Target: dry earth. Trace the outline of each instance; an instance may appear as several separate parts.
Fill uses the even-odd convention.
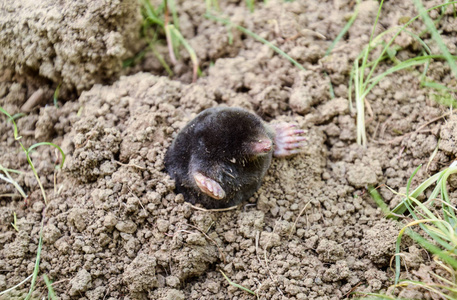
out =
[[[437,145],[439,150],[427,168],[422,168],[413,184],[448,165],[456,156],[457,118],[450,116],[447,108],[433,101],[433,91],[419,87],[419,69],[397,73],[384,79],[367,97],[374,115],[367,115],[369,143],[366,148],[356,145],[355,113],[349,110],[347,90],[351,63],[367,43],[378,8],[376,1],[362,1],[359,15],[349,31],[328,57],[325,52],[353,13],[355,1],[306,1],[257,3],[254,13],[249,13],[244,1],[220,1],[221,11],[235,23],[245,27],[277,45],[306,68],[303,72],[264,45],[238,31],[204,18],[205,1],[183,1],[178,3],[181,31],[200,57],[203,76],[193,83],[188,54],[183,50],[173,79],[166,78],[155,56],[149,54],[136,66],[121,71],[122,60],[145,45],[139,38],[139,8],[135,1],[114,2],[107,7],[71,1],[37,2],[1,0],[0,24],[0,105],[11,114],[30,111],[16,121],[25,146],[46,141],[60,145],[67,155],[64,170],[55,171],[56,154],[53,148],[41,146],[30,154],[49,198],[46,206],[25,156],[13,136],[12,126],[3,116],[0,120],[0,165],[22,171],[21,175],[12,174],[29,196],[26,201],[17,196],[0,197],[0,291],[20,282],[33,272],[42,220],[44,225],[40,272],[52,278],[58,299],[256,299],[251,295],[227,283],[220,270],[237,283],[257,292],[260,299],[343,299],[353,292],[384,292],[392,283],[393,273],[389,267],[399,226],[395,222],[386,220],[366,190],[367,185],[386,186],[401,191],[418,164],[427,164]],[[289,159],[275,159],[260,190],[239,209],[227,212],[211,212],[196,210],[173,192],[174,183],[164,171],[164,154],[179,130],[201,110],[218,105],[238,106],[252,110],[269,122],[290,121],[307,130],[307,145],[304,153]],[[402,276],[423,280],[435,266],[428,255],[407,240],[402,248],[409,271]],[[417,15],[408,1],[386,1],[377,32],[401,23],[402,18]],[[452,53],[456,54],[456,22],[451,14],[446,14],[438,25]],[[429,77],[450,87],[457,85],[445,63],[438,61],[430,65]],[[396,55],[403,59],[420,54],[420,48],[408,35],[400,35],[394,42],[403,49]],[[28,291],[28,283],[0,297],[4,299],[22,299]],[[398,290],[398,295],[407,298],[431,298],[424,290]],[[392,208],[402,199],[382,186],[379,191]],[[52,93],[60,82],[65,90],[58,108],[52,105]],[[40,299],[46,295],[46,288],[40,275],[33,298]],[[0,194],[16,193],[13,186],[0,180]],[[30,104],[30,99],[40,87],[42,95]],[[412,31],[420,32],[424,26],[415,22]],[[14,212],[17,216],[17,231],[11,226]],[[168,59],[164,45],[157,48]],[[379,70],[387,69],[390,63],[384,62]],[[424,40],[436,51],[428,36]],[[229,45],[229,30],[234,41]],[[430,14],[436,19],[439,11]]]

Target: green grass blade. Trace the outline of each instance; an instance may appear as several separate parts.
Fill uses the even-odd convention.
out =
[[[353,89],[354,73],[352,70],[350,73],[349,84],[348,91],[348,95],[349,109],[352,114],[353,111],[353,106],[352,95]]]
[[[162,27],[164,27],[164,23],[162,19],[159,16],[152,5],[149,0],[142,0],[141,3],[142,3],[145,10],[146,20],[154,24],[156,24]]]
[[[43,231],[44,223],[42,220],[41,225],[40,234],[37,252],[35,265],[33,274],[32,275],[32,280],[29,292],[26,297],[25,300],[29,300],[31,298],[36,282],[37,277],[39,272],[39,267],[40,263],[42,246],[43,242]]]
[[[427,63],[431,59],[442,59],[446,57],[442,55],[423,55],[425,56],[420,56],[404,61],[380,74],[366,82],[364,90],[364,96],[366,96],[376,84],[386,76],[397,71],[419,65]],[[457,59],[457,56],[452,56],[453,59]],[[370,83],[371,83],[367,88],[366,86]]]
[[[444,43],[440,35],[436,29],[435,25],[431,19],[428,15],[428,11],[430,11],[425,9],[425,8],[420,0],[413,0],[414,3],[419,13],[430,33],[432,37],[435,41],[448,62],[450,67],[453,72],[455,77],[457,77],[457,65],[453,57]],[[451,3],[447,3],[448,6]]]
[[[162,55],[155,49],[154,44],[150,42],[149,45],[149,47],[153,53],[159,61],[166,71],[170,77],[174,74],[170,67],[166,62]]]
[[[251,14],[252,13],[254,12],[254,0],[245,0],[247,6]]]
[[[55,107],[58,108],[58,98],[60,91],[61,84],[60,82],[56,89],[53,95],[53,102]]]
[[[30,151],[40,146],[47,145],[51,146],[55,148],[60,152],[62,156],[62,160],[59,166],[62,170],[65,159],[66,157],[64,151],[57,145],[53,143],[49,142],[41,142],[33,145],[28,148],[27,153],[30,153]]]
[[[414,198],[410,198],[414,203],[415,204],[415,208],[414,208],[417,213],[418,210],[416,209],[420,208],[425,214],[426,215],[421,215],[421,219],[427,219],[432,220],[433,223],[437,226],[438,226],[441,232],[453,232],[452,228],[448,229],[446,225],[450,226],[449,223],[439,219],[422,203],[416,199]],[[435,235],[439,237],[439,234],[435,234],[424,225],[420,224],[423,230],[427,232],[430,235]],[[420,218],[415,217],[416,221]]]
[[[409,25],[420,17],[420,14],[412,18],[399,29],[392,37],[386,45],[381,53],[370,71],[369,75],[367,77],[367,81],[371,78],[376,68],[380,61],[380,58],[384,56],[388,48],[394,41],[399,34]],[[426,12],[428,12],[437,8],[452,4],[457,3],[457,1],[453,1],[445,4],[440,4],[426,10]],[[375,39],[381,38],[384,34],[383,32],[382,34],[378,35]],[[387,30],[385,33],[389,32],[391,30]],[[370,48],[370,45],[366,46]],[[417,1],[419,0],[414,0]]]
[[[443,171],[440,172],[427,179],[422,183],[412,192],[410,196],[414,198],[416,198],[426,189],[431,185],[436,182],[438,178],[442,175]],[[406,210],[407,209],[405,205],[405,204],[408,200],[406,197],[402,202],[397,205],[392,211],[393,213],[398,214],[403,214]]]
[[[23,174],[23,172],[21,171],[16,170],[12,169],[5,168],[0,165],[0,169],[1,171],[5,171],[11,173],[19,174]]]
[[[365,126],[365,101],[361,93],[360,77],[362,72],[360,71],[358,59],[356,59],[354,63],[354,78],[353,76],[354,83],[355,99],[357,115],[357,143],[360,145],[366,146],[367,142]]]
[[[48,297],[52,300],[57,300],[57,298],[51,283],[49,279],[45,273],[43,276],[43,280],[44,280],[48,290]]]
[[[9,292],[16,289],[17,288],[29,280],[33,277],[33,273],[32,275],[30,275],[22,281],[14,286],[10,288],[0,292],[0,296]]]
[[[173,24],[179,31],[179,18],[177,12],[176,5],[174,0],[166,0],[166,1],[171,12],[172,14]]]
[[[249,30],[241,26],[232,24],[230,20],[218,17],[214,15],[206,13],[205,17],[211,20],[219,22],[223,24],[231,26],[236,28],[240,31],[246,34],[263,43],[288,60],[298,68],[301,70],[306,71],[306,69],[300,64],[292,58],[286,53],[270,42]]]
[[[457,269],[457,260],[455,259],[447,253],[436,246],[435,245],[424,238],[419,234],[413,231],[414,230],[409,230],[408,233],[409,236],[423,247],[430,252],[436,255],[443,261],[450,265],[455,269]]]
[[[371,196],[379,207],[380,207],[385,217],[391,213],[387,205],[382,198],[382,197],[377,190],[373,186],[369,185],[368,186],[368,190]]]
[[[446,221],[452,225],[456,224],[455,223],[456,217],[454,210],[450,207],[451,205],[448,192],[446,183],[449,177],[453,174],[457,173],[457,168],[453,167],[455,168],[451,168],[447,169],[440,181],[441,187],[441,195],[444,202],[442,206],[443,212],[444,217]]]
[[[171,31],[176,38],[181,42],[189,54],[192,62],[193,62],[193,82],[195,82],[197,78],[197,76],[199,69],[199,64],[197,56],[194,50],[188,43],[177,29],[173,27]]]
[[[13,115],[12,118],[14,120],[18,119],[26,115],[25,113],[17,113]],[[10,118],[8,121],[9,122],[11,122]]]
[[[240,285],[236,283],[235,283],[228,278],[222,270],[219,270],[220,272],[229,283],[231,285],[240,289],[249,293],[253,295],[256,295],[256,293],[251,290]]]
[[[334,99],[335,97],[335,95],[333,85],[329,76],[327,73],[327,72],[324,71],[323,74],[328,78],[329,82],[329,91],[331,99]]]
[[[363,299],[368,299],[372,300],[377,299],[398,300],[402,300],[400,298],[396,298],[391,296],[381,294],[364,292],[358,292],[356,291],[351,293],[351,294],[356,295],[360,295],[364,297]],[[372,297],[368,297],[368,298],[365,296],[374,296]],[[358,299],[360,298],[356,298],[354,299]]]
[[[410,193],[409,194],[411,184],[414,177],[420,169],[422,166],[422,164],[418,166],[414,171],[408,180],[406,190],[406,196],[409,197]]]
[[[421,86],[426,87],[432,88],[439,91],[447,91],[456,92],[456,90],[453,90],[447,87],[446,86],[433,81],[425,81],[425,80],[421,82]]]
[[[6,177],[0,174],[0,179],[1,179],[13,185],[16,189],[21,195],[25,200],[28,197],[20,185],[11,177],[8,171],[9,169],[4,168],[1,164],[0,167],[0,171],[3,171],[6,176]],[[12,170],[13,171],[20,173],[22,173],[18,171]]]
[[[423,64],[427,61],[423,60],[411,59],[413,60],[408,60],[401,63],[389,69],[373,78],[368,82],[367,83],[371,82],[371,83],[365,90],[364,88],[363,97],[366,97],[373,87],[379,83],[379,81],[386,77],[388,75],[398,71],[404,69]]]
[[[395,256],[395,279],[394,283],[395,285],[398,284],[400,275],[400,269],[401,265],[400,256],[399,254],[401,253],[400,250],[401,240],[404,232],[403,229],[402,229],[397,237],[396,241],[395,250],[396,255]]]
[[[373,39],[375,32],[376,27],[378,23],[381,12],[381,11],[383,4],[384,0],[381,0],[376,17],[375,22],[373,26],[371,35],[370,36],[370,44]]]
[[[0,112],[6,115],[12,123],[13,124],[14,138],[17,140],[21,138],[22,137],[18,136],[18,129],[15,121],[13,117],[5,110],[1,107],[0,108]]]
[[[422,38],[414,33],[408,30],[404,29],[403,32],[404,32],[410,35],[410,36],[421,44],[427,54],[430,55],[432,54],[432,52],[430,48],[425,42]]]
[[[360,0],[357,0],[357,3],[353,14],[349,20],[343,28],[338,35],[333,41],[325,53],[325,56],[328,56],[337,44],[347,32],[354,22],[358,14],[359,10],[359,8]]]
[[[444,299],[455,300],[455,297],[451,295],[448,295],[437,289],[435,288],[444,288],[444,286],[440,285],[426,283],[418,281],[408,280],[403,280],[405,281],[401,281],[401,283],[397,285],[400,286],[405,286],[414,285],[425,289],[435,294],[441,296],[443,300]]]

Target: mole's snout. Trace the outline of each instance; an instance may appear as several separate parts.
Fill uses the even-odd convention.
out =
[[[260,139],[252,144],[254,154],[263,154],[268,153],[273,149],[273,145],[272,140],[266,137],[261,139]]]

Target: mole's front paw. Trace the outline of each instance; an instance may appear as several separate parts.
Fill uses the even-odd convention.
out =
[[[218,200],[222,199],[226,196],[225,192],[219,183],[218,183],[212,179],[207,177],[199,172],[195,172],[193,176],[197,185],[202,192],[207,195],[213,198]]]
[[[301,129],[297,129],[297,125],[286,123],[281,123],[279,124],[272,124],[271,126],[275,132],[275,144],[274,155],[277,157],[284,157],[289,156],[303,152],[304,142],[307,138],[303,135],[305,131]]]

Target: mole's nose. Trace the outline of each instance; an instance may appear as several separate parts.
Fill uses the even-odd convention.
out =
[[[271,151],[273,146],[272,143],[272,141],[268,138],[264,138],[266,139],[260,139],[256,142],[254,143],[253,148],[254,148],[253,151],[254,153],[259,154],[267,153]]]

